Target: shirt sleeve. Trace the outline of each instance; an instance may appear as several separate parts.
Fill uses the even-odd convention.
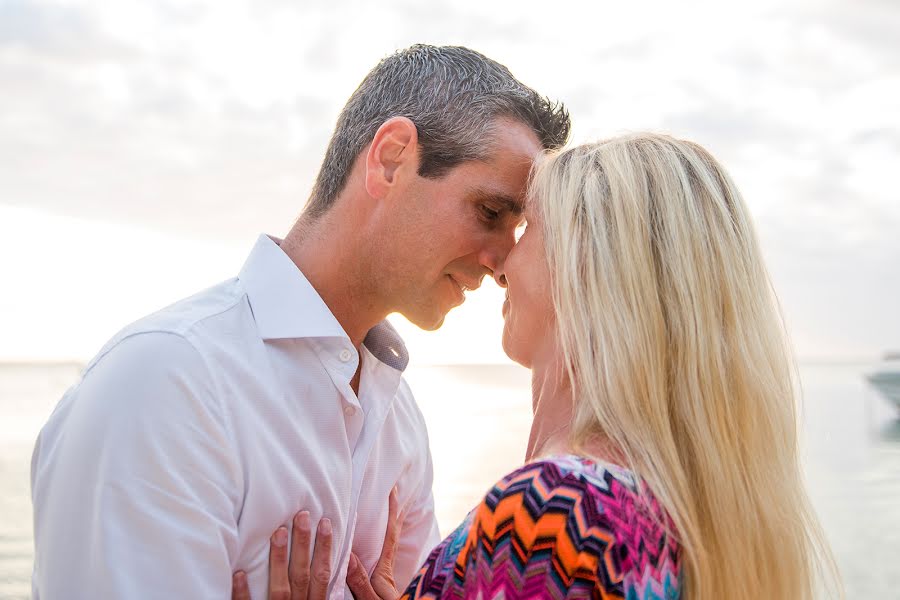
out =
[[[133,335],[116,344],[86,372],[82,381],[65,395],[38,438],[32,461],[32,487],[35,534],[34,598],[230,598],[231,560],[237,549],[237,523],[244,484],[230,431],[205,360],[190,342],[175,334],[153,332]]]

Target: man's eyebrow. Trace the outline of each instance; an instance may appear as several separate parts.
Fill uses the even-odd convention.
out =
[[[495,204],[501,205],[504,209],[517,216],[521,215],[524,211],[524,204],[522,200],[513,197],[505,194],[483,189],[474,189],[473,194],[474,200],[482,202],[489,202]]]

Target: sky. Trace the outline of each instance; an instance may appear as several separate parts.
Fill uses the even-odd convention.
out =
[[[638,130],[661,131],[702,143],[730,170],[750,207],[798,355],[805,360],[869,359],[900,346],[900,200],[894,180],[900,163],[900,3],[889,0],[713,2],[478,2],[222,0],[214,2],[142,0],[0,1],[0,360],[85,360],[121,327],[151,311],[236,274],[260,231],[283,236],[302,209],[340,108],[367,71],[388,53],[417,42],[468,45],[507,65],[520,80],[569,106],[575,144]],[[423,333],[396,317],[416,363],[429,364],[505,361],[500,344],[502,292],[489,280],[435,333]]]

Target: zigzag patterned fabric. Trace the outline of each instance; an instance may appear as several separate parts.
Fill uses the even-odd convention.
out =
[[[673,524],[646,486],[638,486],[631,471],[578,456],[558,456],[531,463],[501,479],[452,534],[434,549],[401,598],[468,598],[483,600],[523,598],[559,599],[576,598],[642,600],[680,599],[680,548],[666,531],[674,531]]]

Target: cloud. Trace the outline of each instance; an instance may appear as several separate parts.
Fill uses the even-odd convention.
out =
[[[73,7],[55,4],[38,4],[22,0],[4,0],[0,5],[0,45],[5,48],[20,48],[34,57],[52,57],[58,60],[74,61],[79,60],[93,60],[114,54],[114,45],[99,35],[87,12]]]
[[[0,71],[6,92],[0,98],[0,172],[3,202],[47,208],[59,213],[105,220],[147,224],[163,229],[226,238],[246,227],[267,228],[278,222],[284,229],[299,211],[331,125],[334,109],[317,93],[282,93],[259,103],[251,92],[242,96],[221,75],[222,64],[212,68],[196,57],[178,55],[177,42],[157,53],[140,36],[131,41],[110,36],[96,20],[99,15],[89,7],[36,6],[20,2],[3,6],[3,33],[0,44]],[[163,29],[172,12],[167,8],[157,12],[151,32]]]
[[[888,299],[897,299],[895,264],[900,263],[900,207],[892,178],[900,157],[900,37],[900,7],[891,2],[759,2],[725,6],[718,3],[593,3],[551,8],[544,3],[416,2],[210,2],[143,0],[52,2],[0,1],[0,203],[94,221],[144,226],[171,235],[230,243],[249,240],[260,230],[283,234],[302,207],[341,106],[369,68],[390,51],[420,41],[467,44],[509,65],[513,72],[540,91],[566,101],[574,118],[576,142],[641,129],[663,130],[705,144],[733,173],[750,205],[786,307],[808,349],[880,348],[900,339],[900,320]]]

